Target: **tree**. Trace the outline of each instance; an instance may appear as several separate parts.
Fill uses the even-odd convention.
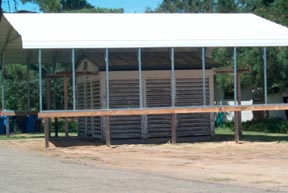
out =
[[[61,0],[62,10],[75,10],[86,9],[90,9],[95,8],[92,5],[85,0]]]
[[[39,5],[41,11],[46,12],[60,12],[62,7],[61,8],[62,4],[61,6],[61,0],[21,0],[23,4],[24,3],[25,3],[29,2],[34,3]]]
[[[14,6],[16,11],[17,7],[17,5],[16,7],[17,3],[16,0],[6,0],[5,2],[8,6],[10,11],[10,8],[13,4]],[[5,1],[0,0],[0,21],[1,23],[2,16],[4,12],[3,7],[2,9],[4,2]]]
[[[39,103],[38,99],[39,95],[38,84],[38,67],[33,65],[29,65],[29,71],[25,64],[10,64],[5,66],[4,72],[5,74],[5,96],[10,96],[5,98],[5,109],[23,110],[28,109],[29,105],[29,99],[31,104],[33,104],[33,108],[38,109],[39,107]],[[118,9],[113,9],[94,7],[85,0],[20,0],[24,3],[29,2],[38,4],[40,8],[43,12],[64,12],[99,13],[123,13],[124,11],[122,8]],[[63,93],[63,80],[59,79],[55,79],[52,83],[52,85],[55,95],[55,102],[54,104],[56,109],[63,109],[64,102]],[[65,65],[56,63],[55,67],[48,65],[43,64],[43,78],[47,73],[52,74],[55,72],[71,71],[70,66]],[[71,106],[72,102],[71,100],[72,92],[71,83],[70,81],[68,90],[69,98],[69,105]],[[11,5],[17,6],[16,0],[6,0],[5,2],[9,3],[9,7]],[[43,96],[43,105],[45,108],[47,102]],[[43,94],[45,94],[45,81],[43,81]],[[0,0],[1,9],[3,4],[3,0]],[[22,94],[24,93],[28,93],[28,90],[30,93],[28,98],[28,94]]]
[[[164,0],[159,6],[159,7],[154,10],[149,9],[146,9],[146,12],[168,13],[198,13],[213,12],[213,11],[215,8],[214,0]]]
[[[109,12],[116,13],[122,13],[125,11],[122,9],[114,9],[100,8],[96,8],[85,0],[20,0],[24,3],[29,2],[34,3],[39,5],[41,11],[48,13],[70,12],[94,13],[98,12],[103,13]]]
[[[35,70],[28,70],[28,69],[27,65],[19,64],[8,64],[10,65],[5,65],[4,71],[5,85],[5,108],[8,109],[19,110],[23,110],[28,109],[29,105],[30,104],[28,103],[33,104],[33,108],[36,110],[37,109],[39,105],[38,98],[38,84],[37,71]],[[25,93],[27,94],[22,94]]]
[[[147,12],[181,13],[247,13],[253,12],[258,15],[288,27],[288,0],[164,0],[155,10],[147,9]],[[285,47],[279,47],[277,48],[267,48],[267,59],[268,64],[267,68],[268,73],[268,92],[280,92],[287,88],[288,88],[288,58],[287,53],[288,49]],[[253,73],[253,88],[263,90],[263,48],[240,48],[236,50],[239,56],[237,64],[238,68],[247,68],[247,65],[251,66]],[[233,68],[233,61],[232,63],[233,51],[229,48],[220,48],[214,50],[214,59],[220,63],[226,68]],[[217,79],[217,81],[222,87],[226,88],[230,87],[229,84],[233,83],[233,77],[229,76],[222,76]],[[247,76],[243,75],[241,82],[242,84],[246,84],[249,79]]]

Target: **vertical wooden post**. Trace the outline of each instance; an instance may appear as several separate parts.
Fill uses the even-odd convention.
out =
[[[51,110],[51,81],[48,77],[47,82],[47,109],[50,110]]]
[[[51,81],[48,77],[47,82],[47,110],[51,110],[51,99],[50,101],[51,97],[51,93],[50,95],[51,91]],[[51,137],[51,128],[50,130],[51,124],[51,120],[49,117],[49,125],[48,123],[49,131],[49,137]]]
[[[176,131],[176,114],[172,114],[171,124],[172,134],[172,142],[170,143],[175,144],[176,144],[176,138],[177,140]]]
[[[55,137],[58,137],[58,118],[56,116],[54,122],[55,120]]]
[[[234,129],[235,139],[235,143],[239,143],[239,113],[241,112],[236,112],[235,110],[234,115]]]
[[[45,147],[46,149],[49,148],[49,120],[50,119],[46,118],[44,120],[44,126],[45,140]]]
[[[6,118],[6,136],[9,137],[10,135],[10,118],[8,115]]]
[[[49,137],[51,137],[51,118],[48,118],[48,125],[49,129],[48,127],[49,131]]]
[[[69,125],[68,118],[65,118],[65,137],[68,137],[69,135]]]
[[[111,142],[110,129],[110,117],[109,116],[105,116],[105,120],[106,124],[105,122],[106,130],[105,128],[106,132],[106,144],[109,148],[111,146]]]
[[[68,80],[67,76],[64,76],[64,109],[67,110],[68,108]],[[68,137],[69,135],[68,126],[69,128],[68,120],[69,119],[65,117],[65,137]]]

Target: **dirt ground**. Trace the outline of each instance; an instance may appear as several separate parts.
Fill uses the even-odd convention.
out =
[[[151,144],[131,145],[120,145],[109,147],[102,145],[98,145],[93,142],[70,138],[69,140],[63,138],[52,142],[49,150],[45,150],[43,140],[35,139],[31,140],[7,141],[0,141],[0,145],[5,145],[10,146],[46,156],[50,156],[67,161],[90,165],[103,165],[108,167],[152,173],[174,177],[182,179],[189,179],[214,183],[236,184],[251,187],[255,187],[270,190],[288,192],[288,142],[242,142],[240,145],[233,142],[209,142],[177,144],[175,145],[167,144],[155,145]]]

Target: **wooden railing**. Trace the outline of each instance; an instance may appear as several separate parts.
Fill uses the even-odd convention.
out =
[[[164,107],[158,108],[128,109],[107,109],[83,110],[79,110],[71,111],[73,110],[53,111],[43,111],[38,113],[38,117],[43,118],[66,117],[79,117],[102,116],[119,116],[142,115],[146,115],[169,114],[178,114],[199,113],[222,112],[257,111],[263,111],[284,110],[288,110],[288,104],[269,104],[265,105],[263,104],[261,105],[250,105],[228,106],[202,106],[180,107]]]
[[[9,111],[1,111],[0,115],[3,116],[20,116],[33,115],[37,116],[39,112],[40,111],[13,111],[7,110]]]

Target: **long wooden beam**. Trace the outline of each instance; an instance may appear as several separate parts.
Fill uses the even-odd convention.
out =
[[[46,75],[44,78],[52,79],[55,78],[72,77],[72,72],[61,72],[63,73],[52,74]],[[99,72],[76,72],[76,74],[74,75],[79,76],[94,76],[99,74]]]
[[[88,110],[90,109],[84,110],[78,110],[74,111],[70,110],[56,111],[43,111],[38,114],[38,117],[43,118],[67,117],[82,117],[105,116],[118,116],[141,115],[145,115],[168,114],[179,114],[198,113],[221,112],[245,111],[259,111],[282,110],[288,110],[288,104],[271,104],[267,105],[250,105],[228,106],[201,106],[179,107],[173,107],[151,108],[145,108],[141,109],[137,108],[133,109],[110,109]]]
[[[39,112],[40,111],[1,111],[0,115],[3,116],[20,116],[33,115],[37,116]]]
[[[233,69],[214,69],[214,74],[232,74],[234,73]],[[252,69],[238,69],[237,72],[237,74],[248,73],[252,73]]]

